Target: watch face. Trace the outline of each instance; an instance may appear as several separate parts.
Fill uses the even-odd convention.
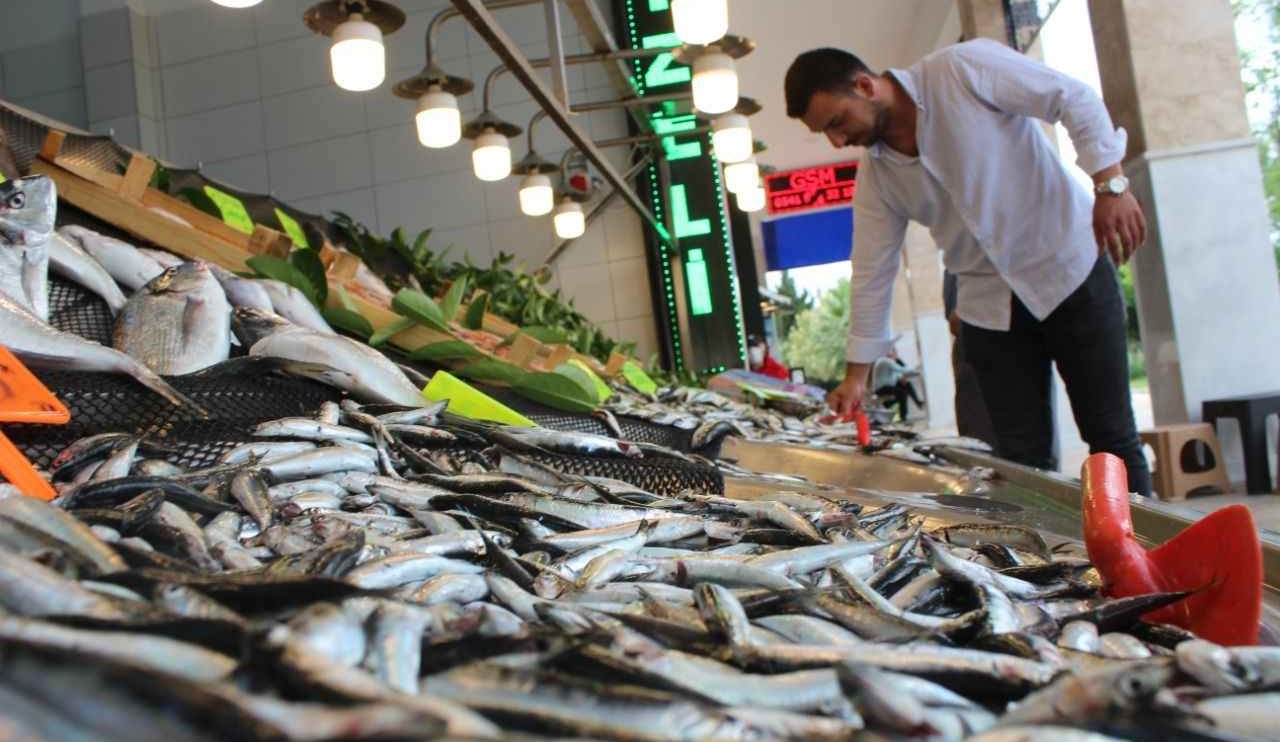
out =
[[[1122,176],[1118,176],[1110,179],[1107,184],[1107,190],[1113,194],[1121,194],[1126,190],[1127,184],[1127,179]]]

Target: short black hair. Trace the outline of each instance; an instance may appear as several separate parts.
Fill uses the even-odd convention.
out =
[[[787,115],[792,118],[802,118],[813,95],[819,91],[834,92],[847,90],[854,76],[858,73],[875,74],[860,58],[848,52],[833,48],[819,48],[802,53],[793,62],[787,72],[784,85]]]

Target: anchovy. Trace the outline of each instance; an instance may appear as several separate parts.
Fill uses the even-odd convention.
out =
[[[309,418],[298,417],[277,419],[260,424],[252,431],[255,437],[295,438],[321,442],[349,441],[361,443],[373,443],[373,438],[363,431],[335,424],[330,424]]]
[[[261,472],[250,469],[238,473],[232,478],[229,488],[230,494],[259,527],[264,531],[272,525],[274,518],[272,502],[265,478]]]

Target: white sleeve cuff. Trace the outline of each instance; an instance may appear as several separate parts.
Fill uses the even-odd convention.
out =
[[[867,338],[850,335],[847,346],[846,360],[851,363],[869,364],[886,355],[893,344],[893,338]]]

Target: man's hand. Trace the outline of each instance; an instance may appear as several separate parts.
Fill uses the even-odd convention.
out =
[[[1124,264],[1146,240],[1146,219],[1139,204],[1130,191],[1118,195],[1096,194],[1093,215],[1093,227],[1099,252],[1107,251],[1117,266]],[[1122,174],[1119,165],[1113,165],[1093,175],[1095,184]]]
[[[856,410],[860,410],[865,392],[866,378],[869,364],[848,363],[846,369],[846,375],[844,381],[827,395],[827,403],[839,419],[843,419],[849,416]]]

